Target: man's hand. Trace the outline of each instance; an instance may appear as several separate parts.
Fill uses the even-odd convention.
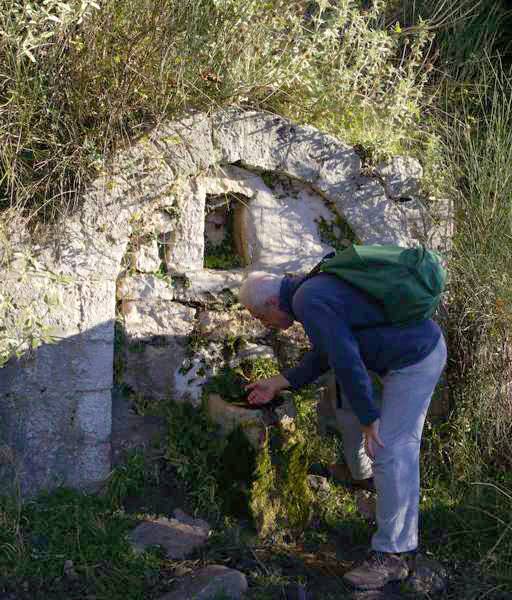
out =
[[[286,378],[279,374],[273,377],[266,379],[262,379],[248,385],[245,389],[250,391],[247,399],[248,399],[249,404],[259,405],[266,404],[272,400],[276,394],[290,385]]]
[[[384,444],[380,438],[379,433],[380,420],[377,419],[368,425],[361,425],[365,440],[365,449],[369,457],[373,460],[375,459],[375,452],[377,447],[384,447]]]

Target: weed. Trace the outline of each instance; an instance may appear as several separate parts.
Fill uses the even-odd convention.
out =
[[[510,231],[512,220],[511,204],[512,184],[509,178],[502,175],[512,170],[512,85],[509,78],[489,64],[482,64],[482,81],[472,98],[464,100],[457,118],[444,121],[446,154],[449,158],[457,214],[461,216],[458,224],[451,264],[449,335],[451,355],[448,376],[452,391],[454,413],[451,420],[450,435],[447,439],[453,464],[458,464],[466,476],[481,476],[479,469],[486,465],[510,468],[512,422],[508,384],[510,380],[510,326],[512,322],[512,281],[510,277],[512,249]],[[476,469],[470,474],[472,466]]]
[[[215,393],[220,395],[225,401],[238,403],[246,398],[247,393],[244,388],[250,381],[239,372],[241,371],[228,368],[220,369],[218,374],[211,378],[208,383],[203,387],[206,394]]]
[[[121,599],[139,600],[149,587],[145,575],[149,569],[159,568],[161,563],[157,556],[151,553],[136,556],[127,542],[126,534],[135,524],[134,520],[113,509],[110,500],[61,488],[49,494],[43,494],[22,506],[14,506],[4,499],[0,503],[0,538],[3,542],[0,554],[0,584],[9,581],[14,585],[29,587],[34,597],[67,597],[76,594],[82,598],[90,592],[100,600]],[[64,562],[72,560],[79,579],[71,584],[62,577]]]
[[[269,378],[279,373],[279,368],[277,362],[270,358],[257,358],[250,361],[245,361],[242,365],[244,373],[251,382],[261,379]]]
[[[165,452],[165,458],[176,471],[179,477],[185,484],[197,510],[217,518],[220,513],[220,502],[218,494],[218,479],[219,459],[225,447],[225,441],[217,435],[216,428],[208,419],[202,411],[198,411],[188,404],[177,404],[169,402],[167,406],[167,418],[168,428]]]
[[[141,451],[135,450],[128,453],[123,464],[115,468],[110,475],[108,482],[107,493],[107,497],[113,506],[117,508],[121,506],[123,500],[127,495],[134,494],[140,494],[143,490],[146,484],[152,482],[158,485],[158,469],[150,469],[150,465],[146,456]]]
[[[358,243],[358,240],[350,227],[339,215],[332,221],[328,221],[321,217],[318,219],[317,224],[320,240],[325,244],[331,246],[334,250],[339,251],[344,249],[352,243]]]
[[[220,197],[218,196],[207,196],[206,217],[207,225],[205,229],[205,241],[204,268],[227,270],[242,266],[242,259],[238,254],[235,246],[234,235],[234,218],[235,204],[239,201],[237,194],[226,194]],[[220,229],[224,237],[219,241],[214,241],[211,237],[212,233],[208,230],[209,226]],[[216,216],[220,223],[212,223]]]
[[[279,373],[278,365],[274,360],[267,358],[257,358],[253,360],[245,360],[238,368],[225,367],[220,370],[216,375],[212,377],[204,387],[204,393],[216,393],[223,397],[225,401],[239,403],[246,398],[247,393],[245,388],[250,383],[273,376]],[[234,346],[240,342],[239,338],[235,338],[233,342]]]

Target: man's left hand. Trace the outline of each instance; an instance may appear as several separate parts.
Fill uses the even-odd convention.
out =
[[[368,455],[374,461],[377,447],[384,447],[384,444],[381,439],[379,433],[380,419],[377,419],[368,425],[361,425],[365,440],[365,448]]]

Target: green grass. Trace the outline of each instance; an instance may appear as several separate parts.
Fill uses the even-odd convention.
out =
[[[443,134],[446,161],[458,219],[450,270],[450,291],[452,298],[448,323],[450,358],[448,380],[451,387],[453,411],[448,440],[453,461],[469,474],[471,467],[475,467],[473,476],[480,476],[479,472],[487,466],[510,469],[512,418],[509,408],[510,352],[510,327],[512,323],[512,212],[512,180],[509,175],[512,171],[512,81],[499,67],[488,62],[481,65],[481,77],[472,94],[459,96],[459,108],[453,117],[444,118],[439,126]]]
[[[104,496],[92,496],[62,488],[21,505],[3,498],[0,508],[0,591],[23,593],[28,589],[32,597],[51,600],[60,598],[81,599],[93,594],[98,600],[110,598],[127,598],[133,600],[158,598],[171,588],[176,578],[174,571],[181,561],[166,561],[157,547],[137,557],[128,546],[126,535],[143,515],[126,513],[125,497],[135,492],[145,497],[148,485],[160,484],[144,466],[143,455],[136,453],[112,477],[112,490]],[[367,549],[373,529],[357,513],[352,494],[335,485],[326,495],[316,498],[311,506],[315,516],[299,536],[261,539],[248,520],[224,516],[217,494],[209,497],[218,510],[199,511],[200,516],[208,513],[215,530],[207,546],[196,555],[201,564],[221,563],[244,572],[250,581],[249,599],[276,598],[289,587],[300,583],[328,598],[347,590],[340,577]],[[493,482],[473,485],[464,482],[424,481],[422,492],[421,549],[444,563],[451,575],[450,589],[446,597],[452,599],[501,598],[500,593],[509,589],[512,563],[512,479],[505,474],[498,488]],[[189,500],[197,510],[208,497],[219,456],[216,449],[223,447],[199,414],[184,409],[183,417],[191,425],[186,429],[174,413],[174,427],[179,433],[180,465],[190,493]],[[335,457],[337,438],[315,438],[310,390],[298,399],[299,425],[303,435],[310,435],[315,457],[328,462]],[[71,580],[64,576],[64,563],[72,560],[78,578]],[[231,472],[241,461],[237,452],[235,463],[223,464]],[[191,562],[182,561],[183,565],[190,569]],[[216,457],[209,466],[207,457]]]
[[[0,506],[0,586],[12,590],[29,588],[34,598],[59,597],[80,598],[86,592],[93,592],[98,599],[117,598],[142,599],[148,586],[146,576],[163,565],[156,554],[148,552],[136,557],[127,542],[126,535],[135,523],[135,519],[115,510],[107,499],[94,496],[88,496],[72,490],[60,489],[50,495],[43,495],[21,507],[15,506],[4,500]],[[76,581],[70,581],[63,577],[64,563],[72,560],[77,576]]]

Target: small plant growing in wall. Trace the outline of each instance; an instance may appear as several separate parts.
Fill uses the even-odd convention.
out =
[[[236,248],[234,228],[234,216],[237,203],[241,201],[238,195],[230,193],[221,195],[207,195],[205,214],[205,249],[204,264],[205,268],[226,270],[242,266],[242,260]]]
[[[317,220],[317,224],[318,232],[321,242],[330,246],[336,251],[341,251],[353,243],[359,243],[354,233],[346,221],[337,214],[334,219],[329,221],[322,217]]]

